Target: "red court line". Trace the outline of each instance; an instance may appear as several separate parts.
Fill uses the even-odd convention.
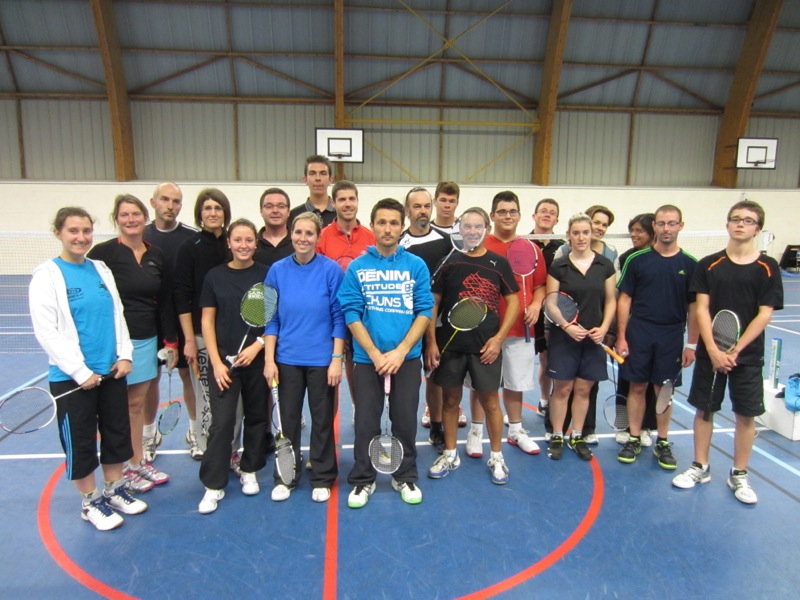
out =
[[[337,594],[338,554],[339,486],[338,481],[331,487],[331,496],[328,501],[326,522],[323,586],[322,600],[336,600]],[[334,415],[334,431],[335,447],[339,446],[340,433],[341,393],[340,395],[340,410]],[[337,465],[339,463],[337,451]]]
[[[555,564],[570,552],[586,535],[594,524],[600,512],[604,497],[604,481],[599,462],[596,457],[590,463],[592,470],[594,489],[590,504],[582,520],[569,537],[550,553],[529,567],[510,577],[497,583],[485,588],[460,597],[459,600],[466,599],[485,599],[506,591],[536,576]]]
[[[90,575],[75,563],[67,554],[59,544],[53,531],[50,516],[50,506],[54,490],[65,470],[65,464],[62,463],[55,471],[48,481],[40,498],[37,510],[37,519],[39,532],[45,547],[59,567],[81,584],[100,595],[113,600],[136,600],[136,598],[109,586]]]

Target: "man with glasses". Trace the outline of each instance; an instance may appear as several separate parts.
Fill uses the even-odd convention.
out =
[[[288,194],[282,189],[276,187],[267,189],[260,198],[260,212],[265,225],[259,230],[257,238],[257,248],[254,255],[254,261],[270,266],[280,259],[290,256],[293,252],[289,228],[290,200]]]
[[[691,466],[672,480],[673,486],[685,489],[710,481],[709,453],[713,429],[713,413],[721,408],[727,386],[735,417],[733,465],[726,483],[738,501],[747,504],[756,504],[757,496],[749,483],[747,470],[755,436],[755,417],[764,413],[762,372],[764,359],[764,331],[771,319],[773,311],[783,309],[783,289],[780,268],[774,259],[760,253],[753,242],[764,225],[765,212],[757,202],[743,200],[733,205],[727,215],[728,244],[725,249],[700,260],[689,289],[696,294],[696,314],[701,337],[688,402],[697,409],[694,418],[694,460]],[[717,348],[712,333],[712,319],[721,310],[730,310],[738,316],[741,334],[735,346],[726,352]]]
[[[641,432],[646,403],[645,397],[648,384],[653,384],[657,395],[664,381],[671,380],[677,388],[681,383],[681,370],[694,362],[698,335],[695,316],[695,294],[690,292],[689,286],[698,261],[678,246],[678,236],[684,225],[680,209],[672,205],[664,205],[656,210],[654,224],[655,245],[633,252],[625,263],[618,284],[616,350],[627,360],[619,368],[620,377],[630,382],[627,403],[630,436],[618,454],[618,461],[624,464],[632,464],[641,451]],[[658,436],[653,452],[660,467],[667,470],[674,470],[678,466],[667,438],[671,416],[671,405],[663,415],[656,415]],[[684,333],[688,319],[688,342],[684,347]]]

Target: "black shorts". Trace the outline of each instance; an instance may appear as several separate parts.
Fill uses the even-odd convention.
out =
[[[717,373],[715,381],[710,359],[702,357],[697,359],[695,363],[693,377],[688,399],[689,404],[698,409],[716,412],[720,410],[723,402],[727,385],[734,413],[742,416],[751,417],[762,415],[765,411],[763,399],[763,368],[759,365],[741,365],[736,367],[729,373]],[[706,406],[711,392],[712,382],[714,388],[710,406]]]
[[[99,464],[117,464],[127,462],[133,455],[128,407],[126,378],[118,379],[108,378],[98,387],[88,390],[79,390],[57,400],[57,416],[60,440],[66,456],[66,473],[69,480],[81,479],[93,473]],[[50,382],[51,393],[55,396],[74,389],[78,384],[72,380],[63,382]],[[98,430],[100,435],[100,457],[98,463],[97,450]]]
[[[547,351],[548,346],[547,341],[545,324],[544,317],[540,316],[539,320],[534,325],[534,342],[536,355]]]
[[[588,337],[580,342],[576,342],[559,328],[552,327],[549,334],[547,376],[554,380],[569,381],[579,378],[589,381],[603,381],[607,379],[606,355],[601,346],[591,341]]]
[[[477,392],[495,392],[500,388],[502,373],[502,352],[492,364],[484,364],[480,362],[480,354],[453,352],[448,350],[441,356],[439,365],[433,373],[434,382],[442,388],[462,387],[468,372],[471,380],[471,388]]]
[[[680,387],[681,364],[684,336],[684,324],[659,325],[632,319],[626,331],[626,337],[629,347],[629,354],[619,369],[620,377],[635,383],[650,383],[660,386],[667,380],[674,380],[678,377],[674,387]]]

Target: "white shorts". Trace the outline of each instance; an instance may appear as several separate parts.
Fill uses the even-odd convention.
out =
[[[535,385],[535,344],[526,342],[524,338],[513,337],[505,339],[502,345],[502,387],[509,390],[522,392],[534,390]]]

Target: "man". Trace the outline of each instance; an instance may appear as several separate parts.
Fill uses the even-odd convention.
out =
[[[174,263],[178,248],[182,242],[196,234],[197,229],[177,221],[182,208],[182,191],[176,183],[165,182],[157,185],[150,200],[155,216],[155,220],[146,226],[143,237],[145,241],[161,249],[165,257],[165,276],[172,280],[174,271]],[[185,437],[192,458],[198,459],[203,457],[195,435],[196,411],[196,400],[187,362],[183,352],[185,342],[181,328],[177,326],[179,356],[177,366],[183,389],[183,396],[189,417],[189,428]],[[143,445],[145,459],[150,463],[155,459],[157,448],[162,440],[156,426],[156,418],[160,401],[159,392],[160,370],[155,381],[151,384],[145,402]],[[174,313],[174,304],[170,301],[169,305]],[[176,326],[178,321],[176,311],[174,315]]]
[[[324,226],[330,225],[337,216],[332,201],[327,191],[333,181],[332,168],[329,158],[319,155],[310,155],[306,160],[303,180],[309,189],[309,196],[306,202],[298,206],[291,211],[288,222],[290,226],[296,216],[304,212],[313,212],[321,218]]]
[[[436,214],[432,223],[433,227],[450,234],[456,219],[456,210],[459,202],[460,192],[460,188],[456,183],[449,181],[439,182],[434,193]]]
[[[515,278],[520,290],[517,295],[522,309],[502,345],[502,373],[503,399],[509,423],[507,442],[528,454],[538,454],[541,449],[522,426],[522,406],[523,392],[534,390],[535,345],[525,340],[525,328],[535,323],[538,319],[543,300],[547,273],[544,259],[536,246],[531,246],[538,255],[536,270],[524,279],[515,273]],[[504,191],[494,195],[490,217],[493,223],[492,232],[486,236],[484,243],[486,249],[506,258],[511,243],[517,236],[517,228],[521,217],[519,199],[513,191]],[[477,399],[477,394],[472,390],[470,397],[472,423],[467,439],[465,451],[469,457],[482,457],[483,423],[484,414]],[[501,301],[500,306],[501,320],[506,309],[505,303]],[[523,283],[526,289],[523,295]]]
[[[289,229],[290,201],[288,194],[282,189],[276,187],[265,190],[260,199],[260,210],[264,225],[258,232],[257,241],[257,246],[254,256],[255,261],[270,266],[280,259],[290,256],[293,252],[293,248]]]
[[[547,340],[545,332],[544,316],[541,312],[534,326],[536,352],[539,358],[538,380],[540,392],[540,397],[537,414],[541,417],[545,417],[552,390],[552,381],[547,375],[548,356],[547,351]],[[557,200],[550,198],[546,198],[537,202],[533,215],[534,227],[530,234],[541,235],[552,235],[558,222],[560,209]],[[559,247],[566,243],[563,239],[546,239],[544,240],[533,240],[544,256],[546,268],[548,271],[553,261],[555,253]]]
[[[684,225],[680,209],[672,205],[664,205],[656,210],[654,224],[655,244],[632,254],[627,260],[618,283],[616,351],[627,359],[619,368],[620,377],[630,382],[627,402],[630,436],[618,454],[618,461],[627,464],[633,463],[641,450],[641,432],[644,418],[648,383],[652,384],[657,395],[664,381],[671,380],[678,387],[681,383],[681,370],[694,362],[698,335],[695,316],[694,294],[689,292],[689,286],[698,260],[679,248],[678,237]],[[654,454],[660,467],[667,470],[674,470],[678,466],[667,438],[671,416],[671,405],[663,415],[656,415],[658,436],[654,449]],[[684,332],[688,317],[688,342],[684,348]]]
[[[451,233],[456,219],[456,210],[459,202],[460,188],[454,181],[444,181],[439,183],[435,189],[434,197],[435,217],[430,223],[434,230],[449,234]],[[426,402],[421,421],[422,427],[433,427],[431,423],[441,423],[442,417],[442,398],[441,389],[434,384],[426,389]],[[459,404],[459,410],[458,427],[465,427],[467,423],[467,418]],[[442,446],[439,442],[439,436],[434,436],[432,431],[431,438],[440,454]],[[435,266],[430,272],[435,273]],[[441,324],[437,323],[437,327]]]
[[[409,226],[398,243],[409,251],[423,259],[430,272],[434,273],[437,267],[452,250],[452,245],[447,234],[441,230],[431,226],[432,198],[429,190],[417,186],[407,193],[405,201],[405,213],[409,220]],[[444,434],[441,415],[441,389],[436,385],[431,377],[426,377],[426,404],[422,419],[422,425],[431,429],[428,442],[441,454],[444,448]],[[466,425],[466,418],[460,408],[460,415]],[[429,413],[429,406],[436,407]],[[423,354],[425,340],[423,338]]]
[[[426,334],[426,368],[435,370],[434,380],[443,389],[443,422],[445,438],[445,450],[429,469],[428,476],[434,479],[444,478],[461,464],[456,448],[458,411],[465,377],[469,373],[471,384],[485,413],[492,452],[488,464],[492,483],[500,485],[508,483],[508,472],[501,449],[503,423],[499,403],[498,390],[501,381],[502,361],[502,345],[518,316],[519,302],[516,294],[518,287],[506,258],[486,250],[481,236],[490,225],[489,216],[481,208],[473,207],[463,213],[459,227],[468,247],[472,247],[469,240],[480,241],[471,251],[455,260],[447,260],[433,281],[434,305],[432,323]],[[433,325],[438,314],[447,315],[456,303],[465,298],[475,298],[485,303],[488,312],[482,322],[472,330],[456,332],[445,317],[439,330]],[[506,299],[506,312],[500,319],[500,298]]]
[[[747,470],[755,435],[755,417],[764,413],[762,371],[764,356],[764,331],[774,311],[783,309],[783,290],[780,268],[775,260],[759,252],[754,246],[754,239],[764,226],[765,216],[763,208],[756,202],[744,200],[733,205],[727,215],[728,243],[725,250],[700,259],[689,289],[696,294],[696,311],[701,340],[699,344],[688,402],[697,409],[694,419],[694,460],[691,466],[672,480],[673,486],[685,489],[710,481],[709,453],[713,428],[713,413],[720,410],[727,386],[736,420],[735,425],[733,466],[726,483],[738,500],[746,504],[756,504],[757,495],[750,485]],[[726,352],[717,348],[712,333],[712,317],[725,308],[737,314],[742,333],[734,347]]]
[[[376,237],[375,245],[369,247],[367,253],[355,259],[348,268],[338,294],[346,322],[353,336],[355,416],[354,464],[347,481],[354,486],[348,498],[349,508],[364,507],[375,489],[376,472],[371,463],[369,449],[370,440],[381,433],[380,423],[383,406],[384,377],[391,377],[390,408],[393,435],[400,439],[404,452],[402,463],[393,476],[392,486],[409,505],[422,502],[422,493],[417,485],[416,418],[419,400],[421,340],[430,320],[433,301],[430,289],[430,274],[422,259],[407,252],[398,243],[403,230],[404,214],[403,206],[396,200],[388,198],[377,202],[371,212],[371,225]]]

